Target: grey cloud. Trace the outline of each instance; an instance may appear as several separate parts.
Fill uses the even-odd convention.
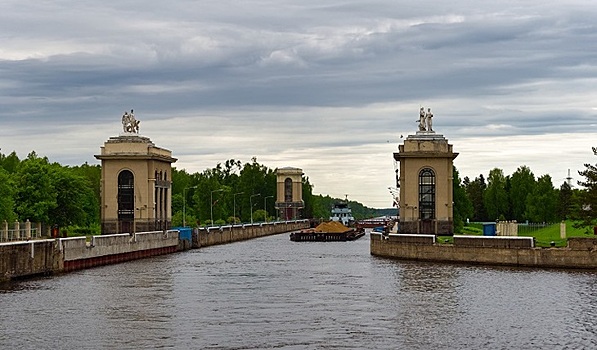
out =
[[[504,1],[491,3],[419,1],[325,2],[309,0],[298,3],[289,1],[197,2],[156,2],[124,1],[112,4],[85,2],[7,2],[0,14],[0,133],[2,150],[32,148],[76,164],[78,149],[86,150],[78,158],[86,161],[106,138],[119,132],[119,116],[133,107],[142,121],[141,131],[182,156],[207,159],[240,153],[265,159],[287,158],[295,162],[306,156],[298,150],[342,158],[353,147],[361,156],[376,152],[389,152],[384,147],[397,145],[400,135],[416,131],[415,117],[420,104],[435,109],[435,129],[456,140],[478,137],[536,137],[595,130],[595,103],[597,14],[592,5],[577,1]],[[369,164],[373,173],[393,172],[384,161],[392,155],[368,155],[381,165]],[[56,148],[45,133],[49,131],[66,141]],[[488,169],[474,169],[473,159],[465,157],[472,177]],[[25,133],[32,140],[26,147],[17,143]],[[312,170],[318,174],[337,171],[333,168]],[[322,166],[327,162],[313,158],[312,162]],[[477,160],[478,167],[487,166],[483,160]]]

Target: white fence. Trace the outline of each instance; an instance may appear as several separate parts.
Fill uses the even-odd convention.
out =
[[[20,222],[16,221],[10,224],[5,220],[0,226],[0,242],[5,242],[26,241],[32,239],[37,239],[41,238],[42,234],[42,223],[32,223],[27,220],[26,222]]]

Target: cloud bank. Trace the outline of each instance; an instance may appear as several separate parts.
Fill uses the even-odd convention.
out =
[[[193,172],[203,170],[231,158],[249,161],[253,157],[268,167],[300,166],[320,193],[357,200],[371,207],[388,207],[392,202],[387,187],[394,185],[393,153],[400,142],[399,136],[415,133],[419,106],[431,107],[435,114],[434,129],[448,138],[459,155],[455,163],[462,176],[473,178],[498,166],[510,175],[519,165],[528,165],[536,175],[550,174],[558,187],[571,169],[573,178],[585,162],[594,162],[590,146],[596,146],[597,82],[597,9],[582,1],[504,1],[489,4],[472,1],[441,2],[373,1],[278,1],[160,2],[122,1],[115,4],[74,1],[49,2],[9,0],[0,5],[0,141],[3,154],[15,150],[22,157],[32,150],[65,164],[95,163],[93,156],[106,139],[119,133],[121,113],[132,108],[141,123],[141,133],[172,152],[179,160],[175,165]]]

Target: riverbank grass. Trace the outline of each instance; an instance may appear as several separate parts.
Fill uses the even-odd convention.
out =
[[[560,234],[560,224],[556,223],[539,229],[526,232],[524,229],[520,230],[520,228],[525,226],[519,226],[519,236],[526,236],[535,237],[536,246],[541,247],[551,247],[553,242],[555,247],[567,247],[567,239],[561,239]],[[566,238],[575,237],[590,237],[586,230],[582,229],[573,228],[574,221],[566,220]]]
[[[548,225],[544,227],[540,227],[533,225],[519,225],[518,236],[535,237],[535,243],[537,247],[551,247],[553,241],[553,246],[558,247],[567,247],[567,239],[561,239],[560,234],[560,223],[555,223],[557,224]],[[566,238],[575,237],[592,237],[593,235],[584,228],[578,229],[573,226],[575,222],[571,220],[566,220]],[[459,234],[472,235],[483,235],[483,223],[471,223],[466,225]],[[448,237],[440,237],[437,243],[453,243],[445,240]]]

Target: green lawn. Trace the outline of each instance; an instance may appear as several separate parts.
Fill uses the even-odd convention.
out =
[[[536,246],[541,247],[549,247],[553,241],[556,247],[565,247],[567,244],[567,239],[560,239],[560,224],[558,223],[543,227],[538,227],[519,225],[518,236],[526,236],[535,237]],[[577,229],[573,227],[573,221],[568,220],[566,223],[566,237],[593,237],[593,233],[588,230],[588,228],[582,229]],[[483,231],[483,224],[471,223],[463,228],[463,230],[458,234],[465,234],[482,235]]]
[[[535,237],[536,246],[541,247],[547,247],[551,245],[551,242],[554,242],[556,247],[565,247],[567,244],[567,240],[560,237],[560,224],[558,223],[540,229],[532,230],[525,230],[524,226],[519,226],[519,236],[528,236]],[[573,227],[573,221],[566,221],[566,237],[592,237],[594,234],[588,234],[585,229],[577,229]]]

